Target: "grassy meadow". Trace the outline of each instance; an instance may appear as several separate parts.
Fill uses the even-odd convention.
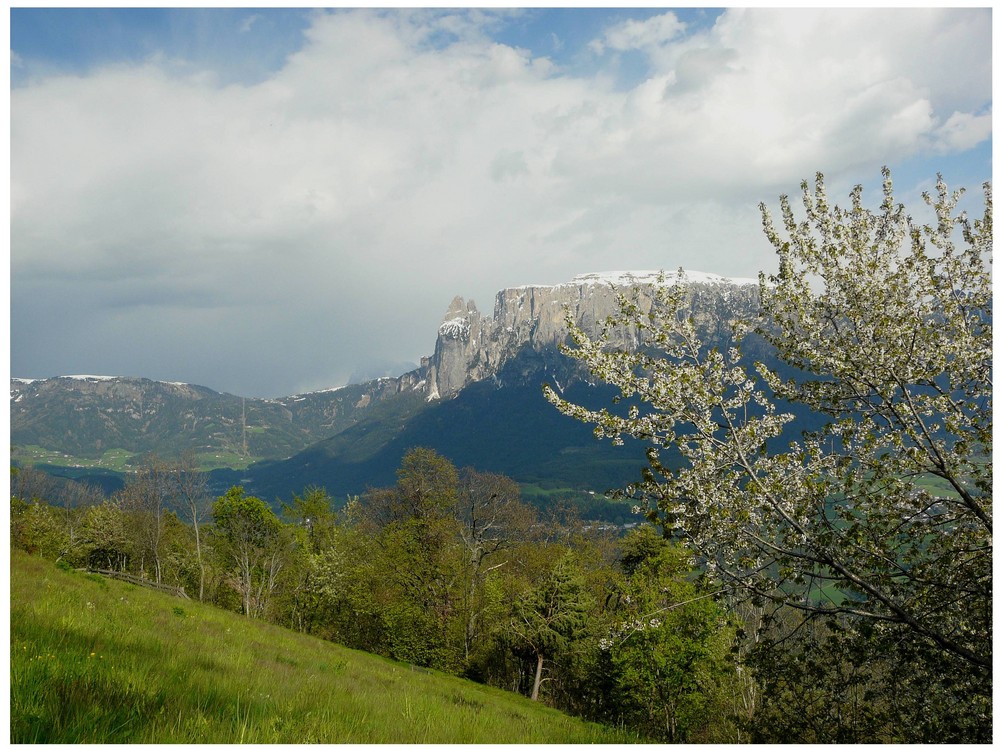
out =
[[[51,562],[13,550],[11,558],[11,743],[616,743],[636,740],[628,734],[573,718],[510,693],[376,657],[229,612],[95,575],[59,569]]]
[[[60,467],[66,467],[102,469],[119,472],[127,472],[133,468],[132,461],[136,454],[130,452],[123,449],[110,449],[104,452],[100,458],[86,458],[65,453],[60,451],[47,449],[36,445],[19,445],[11,447],[11,459],[24,466],[45,465]]]

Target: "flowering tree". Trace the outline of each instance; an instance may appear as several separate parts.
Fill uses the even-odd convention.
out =
[[[829,205],[822,175],[803,185],[804,220],[798,220],[786,195],[780,200],[784,237],[762,203],[764,233],[778,253],[778,273],[760,278],[761,318],[734,323],[734,347],[724,351],[704,345],[691,314],[686,286],[658,286],[650,299],[619,294],[620,309],[592,339],[570,320],[572,345],[564,350],[622,393],[615,405],[594,411],[569,402],[547,385],[544,395],[565,414],[595,424],[595,435],[620,442],[625,435],[650,443],[645,477],[622,493],[698,554],[709,574],[729,589],[831,618],[865,623],[869,633],[901,634],[940,662],[934,669],[980,685],[980,698],[991,679],[992,513],[992,301],[987,261],[992,251],[992,191],[987,183],[983,218],[973,221],[955,211],[961,192],[951,193],[939,177],[935,194],[923,196],[937,217],[934,225],[918,226],[894,198],[889,171],[884,169],[883,200],[878,211],[863,207],[861,187],[854,188],[848,209]],[[773,348],[782,366],[749,365],[741,351],[749,333],[762,338]],[[794,409],[803,406],[826,417],[826,427],[794,437]],[[625,349],[611,343],[638,339],[644,345]],[[622,329],[637,331],[638,337],[622,337]]]

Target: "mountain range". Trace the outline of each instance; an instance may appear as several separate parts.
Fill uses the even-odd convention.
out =
[[[132,377],[72,376],[35,380],[11,379],[11,455],[17,463],[38,465],[53,474],[100,481],[109,488],[148,453],[171,461],[187,454],[212,473],[215,487],[241,482],[266,499],[287,498],[314,484],[339,497],[392,483],[401,457],[412,446],[432,447],[457,465],[507,474],[531,491],[596,494],[636,479],[645,459],[642,445],[615,446],[595,439],[590,428],[561,415],[542,398],[542,383],[553,383],[579,403],[607,404],[613,394],[558,350],[567,337],[567,315],[591,335],[617,307],[616,292],[678,281],[678,273],[621,272],[583,275],[559,285],[527,285],[498,291],[491,314],[480,313],[474,301],[455,296],[438,329],[434,352],[406,374],[276,399],[246,398],[184,383],[167,383]],[[726,335],[729,321],[756,311],[757,281],[685,271],[692,296],[692,309],[702,334],[710,341]]]

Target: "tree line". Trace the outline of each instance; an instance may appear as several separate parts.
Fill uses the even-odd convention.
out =
[[[887,674],[873,674],[870,659],[842,650],[843,636],[835,625],[819,627],[791,610],[756,605],[706,581],[690,552],[649,523],[623,533],[585,523],[569,504],[543,514],[521,500],[518,485],[505,476],[457,468],[433,450],[417,447],[404,456],[395,486],[375,489],[338,507],[323,488],[310,488],[276,510],[238,485],[213,499],[201,474],[181,465],[151,461],[110,499],[75,483],[57,484],[36,469],[15,470],[12,477],[11,544],[55,560],[63,567],[112,569],[183,589],[193,598],[355,648],[507,689],[591,720],[627,727],[654,741],[686,742],[809,741],[887,741],[903,737],[888,719],[895,708]]]
[[[629,726],[652,740],[734,742],[749,737],[753,697],[733,655],[737,620],[697,584],[689,555],[648,525],[624,535],[584,524],[570,504],[541,513],[521,500],[518,484],[506,476],[457,468],[431,449],[415,448],[404,457],[394,486],[372,489],[338,507],[323,488],[310,488],[276,510],[238,485],[213,499],[201,474],[188,466],[150,460],[110,499],[77,483],[58,483],[35,469],[14,470],[12,477],[11,544],[55,560],[64,567],[111,569],[184,589],[193,598],[369,652],[511,690],[590,719]]]

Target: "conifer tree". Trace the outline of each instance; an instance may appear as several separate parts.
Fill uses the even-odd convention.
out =
[[[571,555],[567,554],[556,562],[552,570],[537,584],[525,592],[515,603],[510,626],[516,648],[529,656],[534,662],[534,674],[531,693],[531,700],[538,700],[546,661],[566,651],[574,641],[580,638],[586,626],[586,613],[591,600],[584,587],[583,578],[575,568]]]

